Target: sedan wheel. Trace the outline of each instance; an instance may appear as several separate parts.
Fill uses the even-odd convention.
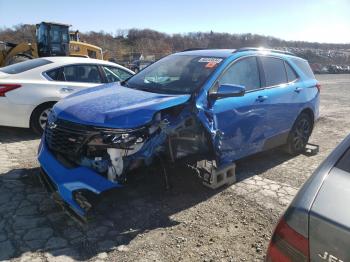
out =
[[[34,132],[35,132],[40,135],[42,134],[45,128],[48,117],[50,113],[51,109],[54,104],[55,103],[49,102],[51,103],[46,103],[39,106],[34,110],[31,116],[30,121],[30,125]]]
[[[49,109],[45,109],[44,112],[43,110],[39,117],[39,123],[40,127],[44,130],[45,128],[49,113],[51,112],[51,108],[47,108]]]

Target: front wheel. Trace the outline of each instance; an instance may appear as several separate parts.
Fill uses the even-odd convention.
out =
[[[307,114],[305,113],[301,113],[295,122],[289,134],[286,146],[286,150],[289,154],[293,155],[297,155],[303,153],[308,142],[309,138],[311,134],[313,125],[311,117]]]
[[[34,132],[40,135],[42,135],[43,132],[46,125],[47,119],[53,105],[53,103],[48,103],[41,105],[34,110],[31,117],[30,124],[30,125]]]

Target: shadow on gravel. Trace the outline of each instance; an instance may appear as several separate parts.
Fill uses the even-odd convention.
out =
[[[282,148],[277,148],[271,150],[256,154],[240,160],[236,162],[237,166],[236,171],[237,178],[237,182],[241,181],[253,176],[261,174],[268,170],[281,164],[292,159],[294,157],[284,152]]]
[[[40,138],[40,136],[35,134],[31,129],[22,128],[6,127],[0,126],[0,143],[10,143],[38,139]]]
[[[202,186],[200,181],[189,168],[183,167],[170,171],[170,177],[172,188],[169,192],[165,190],[163,177],[155,171],[133,179],[125,188],[104,195],[103,201],[97,208],[97,215],[94,220],[86,224],[80,224],[67,215],[48,195],[41,185],[37,177],[39,168],[13,170],[0,177],[0,260],[15,258],[19,258],[27,252],[44,252],[47,257],[70,257],[77,260],[87,260],[103,252],[108,252],[115,249],[122,251],[129,242],[138,236],[142,237],[143,233],[154,229],[171,227],[180,223],[171,218],[172,215],[205,201],[226,188],[212,190]],[[240,181],[263,172],[292,158],[278,150],[273,150],[239,161],[237,171],[238,180]]]
[[[172,215],[204,201],[221,191],[213,191],[201,186],[200,181],[186,168],[178,169],[171,174],[173,188],[167,192],[164,188],[163,178],[155,174],[150,174],[147,178],[143,177],[137,180],[133,180],[128,186],[105,196],[104,200],[98,208],[98,214],[94,220],[86,224],[77,223],[58,207],[54,201],[50,199],[37,178],[38,168],[13,170],[0,177],[0,260],[16,258],[27,256],[28,252],[44,252],[49,257],[65,256],[78,260],[87,260],[97,255],[101,252],[107,252],[116,249],[123,249],[131,240],[145,232],[158,228],[171,227],[179,223],[171,218]]]

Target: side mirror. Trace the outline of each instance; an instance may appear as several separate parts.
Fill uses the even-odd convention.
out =
[[[209,93],[209,97],[213,99],[217,99],[229,97],[237,97],[244,96],[245,92],[245,88],[244,86],[228,84],[221,84],[218,88],[216,92],[211,92]]]

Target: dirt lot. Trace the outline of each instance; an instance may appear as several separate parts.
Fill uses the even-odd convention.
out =
[[[37,180],[38,164],[36,160],[36,149],[40,140],[27,130],[0,127],[0,260],[27,261],[59,261],[80,260],[103,261],[259,261],[263,259],[272,230],[279,217],[299,188],[312,172],[329,153],[350,131],[350,75],[322,75],[318,77],[322,85],[321,106],[321,117],[312,135],[311,142],[320,145],[320,154],[310,157],[303,155],[291,158],[279,150],[273,150],[238,162],[237,174],[239,182],[233,186],[214,191],[204,188],[189,170],[176,170],[172,171],[173,190],[164,191],[157,174],[152,174],[148,180],[143,178],[134,182],[126,188],[108,197],[110,201],[101,207],[101,213],[93,222],[83,225],[78,224],[69,217],[49,198]]]

